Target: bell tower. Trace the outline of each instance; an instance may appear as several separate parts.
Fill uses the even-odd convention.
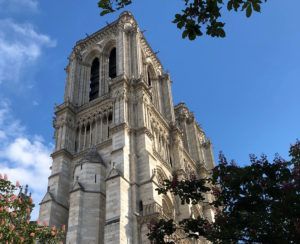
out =
[[[169,74],[165,73],[159,60],[147,42],[131,13],[123,12],[117,20],[84,39],[77,42],[70,55],[66,70],[67,74],[64,102],[56,107],[54,125],[56,146],[52,155],[53,161],[46,194],[41,202],[39,220],[58,226],[65,224],[67,228],[66,243],[93,243],[106,244],[131,243],[136,244],[149,242],[146,235],[148,231],[147,224],[151,219],[172,218],[177,221],[185,217],[203,215],[213,221],[213,212],[207,205],[191,206],[180,205],[180,201],[170,194],[165,196],[159,195],[155,189],[174,173],[183,178],[193,175],[205,177],[214,164],[210,142],[185,104],[181,103],[174,108],[171,89],[171,80]]]

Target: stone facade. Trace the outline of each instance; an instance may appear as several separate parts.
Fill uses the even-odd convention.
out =
[[[69,58],[69,63],[66,69],[67,75],[64,103],[56,107],[54,123],[56,146],[52,155],[53,161],[47,191],[41,203],[39,220],[58,226],[65,224],[67,228],[66,243],[104,243],[108,244],[129,243],[149,243],[146,236],[148,222],[153,218],[172,218],[179,220],[186,217],[202,215],[213,221],[213,211],[206,205],[189,206],[180,204],[180,200],[171,195],[158,195],[156,189],[166,178],[170,178],[175,171],[181,178],[193,176],[205,177],[214,164],[211,144],[185,104],[181,103],[174,107],[172,97],[170,75],[165,73],[159,60],[146,41],[135,20],[129,12],[123,12],[116,21],[84,39],[77,42]],[[187,240],[180,243],[191,243]]]

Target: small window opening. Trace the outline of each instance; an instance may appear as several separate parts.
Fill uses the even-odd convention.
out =
[[[78,152],[79,151],[78,144],[78,139],[80,135],[80,132],[78,127],[76,131],[75,147],[75,152]]]
[[[109,77],[111,78],[115,78],[116,76],[116,48],[113,48],[110,53],[109,58]]]
[[[90,130],[91,128],[89,123],[86,128],[86,135],[85,148],[88,148],[90,145]]]
[[[80,166],[80,167],[82,171],[82,163]]]
[[[97,98],[99,93],[99,59],[97,58],[95,58],[92,64],[91,68],[90,83],[90,87],[89,100],[91,101]]]
[[[95,173],[95,184],[97,181],[97,175]]]
[[[79,142],[75,141],[75,152],[78,152],[78,143]]]
[[[108,118],[109,123],[113,122],[112,121],[112,113],[109,113]]]
[[[151,78],[149,70],[147,76],[148,74],[148,86],[151,86],[151,81],[152,83]]]
[[[139,211],[142,212],[143,212],[143,201],[139,201]]]

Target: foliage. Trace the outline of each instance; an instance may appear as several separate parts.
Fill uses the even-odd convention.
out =
[[[51,227],[41,225],[34,221],[30,221],[30,215],[33,209],[34,205],[31,197],[27,195],[27,187],[25,193],[22,192],[22,187],[20,187],[18,181],[15,186],[8,180],[6,174],[3,179],[0,173],[0,237],[1,243],[24,243],[28,244],[33,243],[37,240],[41,243],[60,243],[63,239],[65,234],[64,225],[61,229],[57,229],[55,226]],[[19,194],[17,196],[16,191],[19,190]]]
[[[190,40],[194,40],[197,37],[203,35],[203,28],[206,28],[206,34],[213,37],[225,37],[226,34],[224,29],[225,23],[221,21],[221,15],[224,5],[226,5],[228,11],[244,11],[247,17],[250,17],[252,15],[253,11],[257,12],[261,12],[261,6],[263,2],[267,2],[267,0],[182,0],[184,4],[184,8],[182,9],[180,13],[175,14],[175,17],[173,21],[179,29],[183,29],[182,36],[184,38],[188,37]],[[102,16],[115,11],[123,8],[128,5],[132,4],[132,0],[100,0],[98,3],[99,8],[102,9],[100,15]]]
[[[208,204],[212,206],[215,210],[215,222],[210,222],[200,217],[198,219],[188,218],[178,222],[161,220],[156,223],[152,223],[148,237],[155,243],[175,243],[165,241],[166,237],[170,237],[178,230],[184,231],[186,238],[193,238],[198,239],[202,236],[214,243],[299,243],[300,235],[300,140],[291,146],[289,152],[291,160],[287,161],[276,155],[273,162],[269,162],[266,156],[262,155],[259,159],[255,155],[250,155],[250,160],[251,164],[248,166],[237,166],[234,162],[228,163],[224,155],[220,153],[219,164],[213,170],[211,179],[191,180],[178,181],[176,177],[171,180],[165,180],[164,184],[161,188],[157,189],[160,194],[165,194],[169,191],[176,195],[181,199],[182,203],[188,203],[197,204],[202,202],[206,193],[210,193],[214,196],[212,201]],[[155,232],[159,229],[159,235]]]

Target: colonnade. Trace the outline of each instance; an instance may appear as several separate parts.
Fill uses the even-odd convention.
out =
[[[82,123],[81,122],[77,128],[76,133],[75,148],[75,152],[79,152],[85,149],[102,142],[110,138],[110,126],[112,123],[112,111],[110,111],[99,115],[91,120]]]

